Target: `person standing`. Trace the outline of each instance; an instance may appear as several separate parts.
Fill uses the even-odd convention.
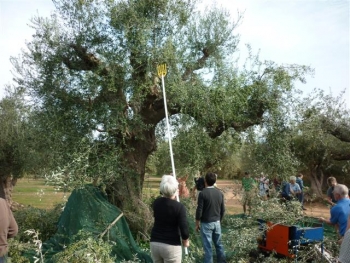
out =
[[[263,174],[265,173],[261,173],[261,177],[259,179],[259,195],[263,200],[267,200],[267,199],[269,196],[269,181],[268,177]]]
[[[6,261],[7,254],[8,250],[8,241],[7,243],[8,238],[11,238],[17,235],[18,231],[18,226],[7,201],[5,198],[5,194],[4,194],[2,186],[0,186],[0,187],[2,191],[0,195],[0,263],[5,263]]]
[[[301,173],[299,173],[296,179],[296,182],[299,186],[301,190],[300,195],[299,193],[298,198],[302,206],[303,211],[304,210],[308,210],[304,207],[304,193],[303,191],[304,187],[303,178],[303,174]]]
[[[341,263],[350,263],[350,229],[348,230],[347,230],[344,236],[343,240],[341,244],[338,261]]]
[[[322,217],[319,218],[319,221],[326,223],[330,225],[334,225],[338,229],[339,235],[342,239],[346,231],[348,222],[348,218],[350,214],[350,199],[348,198],[348,194],[349,190],[346,186],[341,184],[336,184],[334,188],[333,192],[336,203],[337,204],[333,206],[330,211],[331,218],[328,220]]]
[[[337,201],[334,196],[333,192],[334,188],[337,184],[337,181],[335,177],[328,177],[327,179],[327,183],[329,187],[327,190],[327,199],[326,201],[332,206],[334,206],[337,202]]]
[[[176,196],[178,193],[178,182],[172,175],[163,175],[160,185],[160,191],[163,196],[156,199],[153,204],[154,220],[154,225],[151,232],[150,249],[151,247],[151,256],[154,263],[181,263],[182,257],[182,253],[181,242],[184,247],[189,247],[189,230],[185,206],[179,202],[176,201]]]
[[[188,198],[190,195],[188,188],[186,184],[187,180],[189,176],[190,175],[187,175],[183,177],[177,177],[177,180],[179,184],[179,197],[182,198]]]
[[[248,205],[248,213],[250,216],[251,208],[251,202],[254,194],[255,180],[252,178],[251,177],[249,172],[245,172],[245,174],[243,178],[242,179],[242,189],[243,193],[242,198],[243,211],[246,216],[246,208]]]
[[[200,176],[196,178],[194,178],[195,185],[196,195],[196,200],[198,203],[198,197],[200,193],[205,187],[205,181],[203,177],[204,176]]]
[[[222,263],[226,262],[224,248],[221,241],[222,234],[221,231],[221,222],[223,218],[225,211],[224,197],[223,193],[214,187],[216,180],[216,173],[207,173],[205,176],[205,184],[206,188],[201,191],[198,197],[198,202],[196,212],[196,231],[200,231],[201,236],[203,245],[204,253],[204,263],[213,263],[212,243],[213,241],[216,251],[217,263]]]
[[[276,176],[273,180],[273,187],[274,185],[275,192],[279,193],[281,189],[281,182],[279,178],[277,177]]]

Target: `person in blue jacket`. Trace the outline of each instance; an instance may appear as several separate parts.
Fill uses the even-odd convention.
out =
[[[299,196],[301,192],[300,186],[296,183],[296,177],[291,175],[289,183],[284,182],[282,188],[282,194],[281,192],[282,198],[283,198],[288,201],[293,200],[291,199],[295,198],[299,200]]]
[[[350,200],[348,196],[348,191],[349,193],[348,187],[342,184],[338,184],[334,186],[334,188],[333,193],[336,200],[336,204],[331,208],[330,213],[331,216],[329,220],[322,217],[319,218],[319,221],[335,226],[338,230],[338,232],[341,239],[343,237],[345,233],[347,228],[348,218],[350,214]]]

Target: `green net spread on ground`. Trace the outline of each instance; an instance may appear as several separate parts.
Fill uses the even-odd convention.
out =
[[[97,239],[122,213],[119,209],[107,201],[106,197],[96,188],[92,186],[86,186],[85,188],[77,189],[73,191],[69,198],[65,208],[61,215],[59,220],[57,233],[51,238],[43,244],[43,251],[45,254],[45,262],[52,262],[50,257],[63,250],[65,246],[78,241],[79,235],[76,235],[81,231],[90,234]],[[108,230],[102,239],[116,242],[112,249],[112,253],[116,258],[116,263],[125,260],[131,260],[135,254],[143,262],[152,262],[151,256],[141,250],[136,243],[130,231],[125,218],[122,215],[119,220]]]

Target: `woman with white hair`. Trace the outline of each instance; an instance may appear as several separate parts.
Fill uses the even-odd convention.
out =
[[[289,183],[287,183],[283,186],[281,195],[282,195],[283,198],[288,201],[292,200],[293,198],[297,198],[300,193],[301,195],[301,190],[299,185],[296,182],[296,177],[294,176],[290,176],[289,181]]]
[[[319,218],[320,221],[328,224],[336,226],[336,229],[337,227],[339,232],[339,236],[341,239],[344,235],[347,229],[348,222],[348,218],[350,215],[350,200],[348,196],[348,194],[349,190],[348,190],[347,186],[346,186],[342,184],[338,184],[334,186],[334,188],[333,193],[336,200],[336,205],[333,206],[330,211],[331,218],[330,219],[326,219],[322,217]]]
[[[301,189],[299,185],[299,184],[296,183],[296,176],[290,176],[290,192],[292,196],[298,198],[298,197],[301,193]]]
[[[154,225],[152,229],[150,242],[151,254],[154,263],[181,263],[182,257],[182,253],[181,242],[184,247],[189,247],[189,230],[187,220],[186,209],[182,203],[176,201],[176,195],[178,195],[178,182],[172,175],[163,175],[160,185],[160,191],[163,196],[156,199],[153,204],[154,218]]]

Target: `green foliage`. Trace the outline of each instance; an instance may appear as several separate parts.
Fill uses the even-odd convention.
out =
[[[10,251],[10,255],[12,262],[24,263],[28,263],[31,261],[28,258],[32,256],[28,256],[28,251],[37,251],[37,255],[35,257],[39,256],[41,252],[41,248],[42,240],[47,240],[51,237],[56,233],[58,220],[60,215],[62,211],[62,205],[57,205],[55,208],[48,210],[31,207],[24,208],[20,210],[14,212],[14,215],[19,228],[18,235],[14,239],[10,239],[9,243],[11,247]]]
[[[62,204],[58,204],[55,208],[48,210],[31,207],[24,208],[19,210],[14,213],[17,223],[19,227],[19,232],[16,238],[22,242],[26,242],[30,240],[30,237],[24,232],[30,229],[34,229],[40,233],[40,240],[47,240],[56,233],[58,220],[60,215],[62,211]]]
[[[216,171],[220,176],[220,178],[232,178],[238,171],[237,162],[233,162],[232,159],[238,158],[237,154],[241,141],[238,134],[230,131],[225,132],[220,136],[214,139],[210,138],[206,132],[198,125],[186,125],[187,116],[178,116],[180,120],[171,127],[176,127],[177,133],[172,142],[176,172],[179,177],[189,174],[190,176],[188,181],[193,181],[193,177],[199,172],[203,174],[208,171]],[[149,161],[155,166],[156,171],[155,173],[159,175],[168,173],[171,169],[169,147],[168,141],[160,140],[158,143],[158,148]],[[163,138],[165,134],[159,135]]]
[[[282,122],[277,122],[271,121],[271,123],[267,124],[265,129],[259,130],[251,130],[247,138],[248,139],[242,148],[241,154],[241,158],[245,160],[244,164],[245,170],[251,171],[256,176],[263,172],[268,175],[270,179],[277,177],[281,180],[286,180],[290,176],[296,174],[297,170],[299,167],[299,162],[292,150],[291,132],[289,128],[285,127],[286,124]]]
[[[342,96],[336,97],[326,96],[320,91],[315,91],[313,96],[304,100],[299,107],[299,112],[300,120],[296,128],[298,132],[294,136],[294,149],[298,156],[306,166],[311,163],[322,164],[324,171],[329,170],[332,166],[337,164],[344,165],[341,161],[346,161],[349,156],[350,150],[350,141],[346,138],[350,128],[348,124],[350,116],[349,112],[342,103]]]
[[[213,166],[218,169],[222,154],[227,154],[220,144],[217,149],[208,139],[220,137],[228,128],[242,131],[253,125],[262,123],[264,113],[275,110],[284,96],[290,95],[294,81],[301,80],[310,69],[300,66],[282,66],[269,61],[261,62],[256,56],[250,56],[251,68],[246,67],[240,71],[231,62],[237,48],[238,40],[235,30],[241,19],[241,14],[235,19],[225,10],[214,7],[199,13],[196,1],[109,1],[56,0],[55,5],[58,11],[48,19],[36,17],[31,20],[35,32],[33,39],[28,45],[28,51],[23,51],[22,57],[12,60],[18,75],[17,82],[34,102],[36,129],[41,141],[49,144],[51,158],[44,166],[57,169],[70,177],[87,176],[94,179],[98,177],[110,184],[117,179],[123,180],[123,176],[132,177],[140,194],[146,159],[155,149],[155,128],[165,117],[160,85],[156,70],[157,63],[167,62],[168,69],[166,80],[170,115],[182,115],[176,129],[195,126],[195,130],[188,139],[193,139],[195,134],[200,135],[194,143],[201,144],[191,152],[191,158],[186,166],[191,170],[203,170]],[[184,141],[179,140],[177,157],[184,156],[186,149]],[[205,158],[200,157],[206,151]]]
[[[136,256],[138,255],[134,255],[133,259],[131,260],[122,260],[121,263],[139,263],[142,261]]]
[[[291,149],[300,161],[302,169],[306,170],[310,176],[312,189],[317,196],[322,196],[322,186],[325,186],[326,176],[334,176],[339,179],[339,182],[346,183],[349,178],[350,140],[348,135],[350,130],[349,124],[350,114],[348,110],[343,103],[342,94],[338,97],[327,96],[321,91],[315,90],[311,96],[301,101],[297,108],[296,122],[292,136],[292,142]]]
[[[11,176],[15,178],[19,178],[32,169],[34,164],[32,159],[35,159],[36,154],[32,152],[31,146],[32,144],[31,138],[32,134],[29,128],[29,121],[30,111],[23,101],[23,97],[21,93],[14,91],[7,91],[11,93],[0,101],[0,122],[2,127],[0,130],[0,177],[4,179],[5,178]]]
[[[30,260],[26,257],[23,256],[23,254],[30,250],[34,249],[34,247],[33,245],[28,243],[29,242],[22,242],[17,239],[10,239],[8,240],[10,249],[9,254],[10,259],[11,257],[11,262],[22,263],[30,263]]]
[[[56,254],[51,258],[54,263],[92,263],[98,262],[109,263],[115,263],[115,257],[110,256],[112,249],[113,244],[109,244],[109,243],[101,239],[92,237],[89,233],[79,233],[78,236],[79,236],[78,241],[71,244],[62,251]]]
[[[29,241],[33,244],[34,248],[35,255],[33,255],[34,262],[44,263],[44,257],[42,249],[42,245],[43,243],[39,236],[40,235],[39,231],[38,231],[34,229],[29,229],[25,231],[26,234],[31,237],[31,241]]]

